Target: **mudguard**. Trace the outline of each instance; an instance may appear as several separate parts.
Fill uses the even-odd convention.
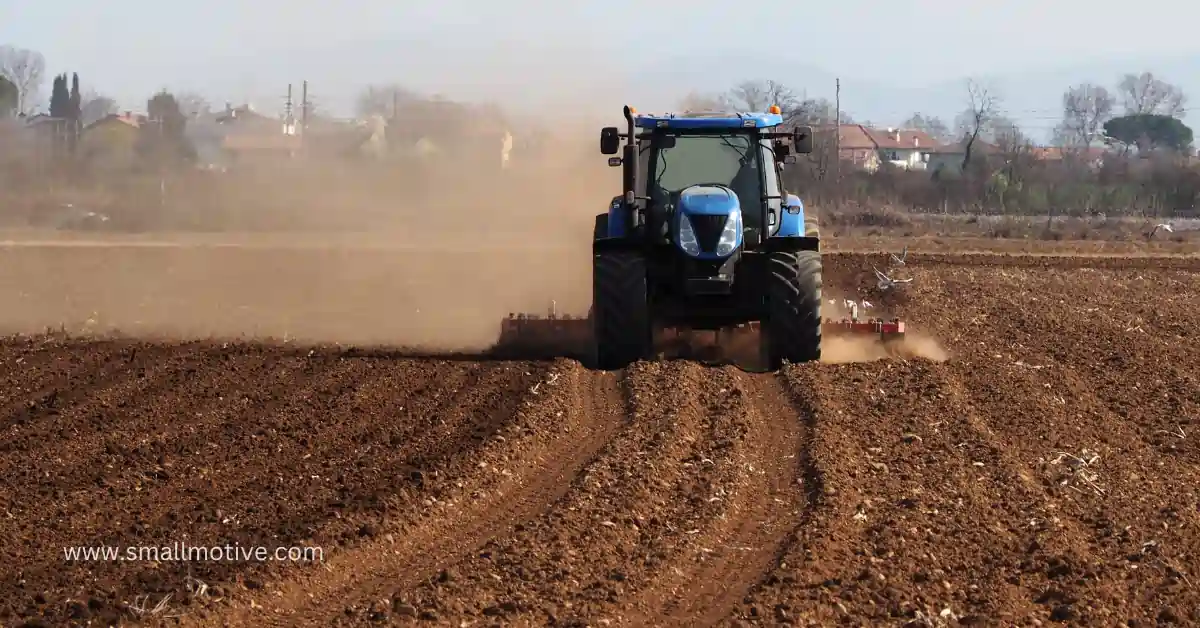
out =
[[[784,210],[781,217],[780,227],[773,237],[803,237],[805,234],[804,217],[804,207],[802,201],[795,194],[788,194],[784,206]]]
[[[626,236],[627,216],[628,212],[624,207],[621,196],[616,196],[612,200],[609,206],[608,213],[608,238],[623,238]]]

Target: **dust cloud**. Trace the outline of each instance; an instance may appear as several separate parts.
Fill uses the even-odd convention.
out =
[[[554,301],[558,311],[585,315],[590,304],[590,244],[594,217],[619,190],[620,176],[598,152],[599,125],[542,118],[540,128],[515,129],[511,167],[500,169],[500,141],[433,161],[350,159],[339,155],[243,164],[224,172],[187,172],[168,177],[163,198],[128,181],[109,186],[109,196],[93,194],[74,201],[100,206],[122,226],[119,233],[72,233],[21,230],[0,235],[0,288],[6,296],[0,327],[6,332],[38,332],[50,329],[119,331],[134,335],[185,339],[201,337],[286,338],[303,342],[398,346],[433,351],[484,349],[496,341],[502,318],[516,312],[544,314]]]
[[[938,362],[948,361],[950,355],[937,339],[923,332],[907,329],[903,338],[885,343],[878,336],[838,335],[826,334],[823,339],[821,363],[836,364],[876,361],[886,359],[926,359]],[[890,320],[897,317],[904,321],[903,309],[907,300],[906,293],[900,296],[883,294],[876,290],[869,290],[866,295],[869,299],[858,299],[859,320],[874,319]],[[851,317],[844,293],[848,291],[831,288],[825,294],[826,301],[822,305],[822,316],[827,319],[839,320]],[[871,303],[869,308],[864,307],[863,303]]]
[[[886,346],[879,338],[869,337],[830,336],[823,339],[821,363],[838,364],[873,361],[898,358],[909,359],[917,358],[943,362],[949,359],[949,354],[938,341],[930,337],[909,332],[903,339],[890,342]]]

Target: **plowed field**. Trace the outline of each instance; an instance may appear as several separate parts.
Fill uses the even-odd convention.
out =
[[[40,335],[9,338],[0,345],[0,618],[4,625],[147,623],[198,626],[427,625],[804,625],[1196,625],[1200,617],[1200,260],[1183,258],[912,254],[896,273],[915,278],[897,297],[877,295],[871,265],[885,266],[883,255],[830,254],[824,279],[829,297],[861,295],[908,320],[923,343],[948,359],[873,360],[844,346],[833,361],[764,374],[682,360],[644,362],[618,372],[592,371],[574,360],[523,361],[414,357],[372,350],[208,341],[175,343]],[[68,547],[114,552],[116,556],[68,559]],[[208,556],[180,556],[185,547],[206,548]]]

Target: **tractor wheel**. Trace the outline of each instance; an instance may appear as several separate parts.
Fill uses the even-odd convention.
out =
[[[769,369],[778,370],[784,362],[800,363],[819,360],[821,356],[822,320],[820,311],[822,294],[822,266],[819,251],[773,253],[768,256],[767,265],[766,299],[767,314],[762,326],[762,349]]]
[[[815,214],[809,214],[806,210],[804,218],[804,237],[819,237],[818,219]]]
[[[652,327],[649,308],[647,275],[645,258],[639,253],[618,251],[596,254],[593,263],[593,305],[596,358],[599,368],[607,370],[622,368],[638,360],[653,357]]]

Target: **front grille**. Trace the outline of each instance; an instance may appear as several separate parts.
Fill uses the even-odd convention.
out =
[[[689,215],[690,220],[702,251],[711,253],[715,251],[728,217],[727,215]]]

